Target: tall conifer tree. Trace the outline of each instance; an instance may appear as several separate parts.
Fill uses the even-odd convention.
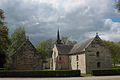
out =
[[[0,9],[0,68],[4,68],[4,64],[6,63],[7,53],[7,52],[9,45],[8,31],[8,28],[5,26],[4,17],[5,19],[3,10]]]

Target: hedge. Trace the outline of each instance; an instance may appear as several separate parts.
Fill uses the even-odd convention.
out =
[[[95,76],[102,76],[115,75],[120,75],[120,69],[102,69],[98,70],[92,70],[92,75]]]
[[[80,70],[67,70],[63,71],[65,70],[53,71],[14,71],[10,70],[12,71],[8,70],[4,70],[0,71],[0,77],[75,77],[80,76]]]

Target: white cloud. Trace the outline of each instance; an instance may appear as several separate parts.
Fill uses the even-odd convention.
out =
[[[120,41],[120,22],[114,22],[110,19],[106,19],[105,21],[105,25],[103,26],[111,28],[105,32],[102,32],[105,34],[102,35],[103,39],[108,40],[116,41]]]

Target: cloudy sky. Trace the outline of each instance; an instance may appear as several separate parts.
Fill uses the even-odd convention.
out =
[[[98,32],[101,38],[106,40],[115,41],[120,41],[120,13],[118,13],[115,9],[115,0],[0,0],[0,8],[4,10],[6,19],[4,20],[9,24],[7,24],[9,28],[9,33],[11,34],[17,27],[21,26],[25,27],[27,34],[28,35],[29,35],[31,41],[35,44],[39,42],[40,41],[45,40],[49,38],[53,38],[54,40],[56,37],[56,33],[59,26],[60,28],[61,36],[67,36],[72,40],[82,41],[90,38],[95,36],[96,32]]]

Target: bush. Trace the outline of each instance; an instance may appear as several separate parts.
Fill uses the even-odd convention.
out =
[[[95,76],[101,76],[114,75],[120,75],[120,69],[103,69],[105,70],[101,69],[99,70],[92,70],[92,75]]]
[[[0,73],[0,77],[75,77],[80,76],[80,70],[66,70],[52,71],[14,71],[10,70],[12,71],[8,70],[1,70]]]

